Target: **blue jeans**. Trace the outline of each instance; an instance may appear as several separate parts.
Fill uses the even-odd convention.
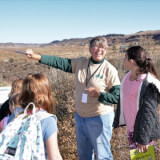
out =
[[[77,145],[79,160],[94,160],[94,152],[96,156],[96,160],[113,160],[112,154],[110,148],[110,140],[112,136],[112,125],[114,117],[114,111],[112,111],[107,114],[93,117],[86,118],[79,116],[76,112],[75,114],[76,134]]]

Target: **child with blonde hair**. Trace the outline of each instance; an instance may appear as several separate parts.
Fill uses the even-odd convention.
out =
[[[17,93],[20,93],[22,88],[23,79],[21,78],[18,79],[14,80],[12,83],[11,87],[11,91],[8,96],[9,97],[2,105],[0,109],[0,131],[2,131],[6,126],[8,122],[9,117],[11,114],[11,110],[10,112],[9,105],[10,97],[13,97],[11,96]]]
[[[12,122],[12,119],[18,115],[20,113],[24,111],[24,109],[20,106],[19,101],[19,99],[20,93],[19,93],[12,95],[10,98],[9,103],[9,107],[11,114],[9,117],[8,121],[7,122],[8,124],[11,120]]]

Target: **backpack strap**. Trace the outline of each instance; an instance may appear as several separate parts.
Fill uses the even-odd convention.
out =
[[[48,113],[47,111],[43,110],[44,111],[39,111],[35,113],[35,115],[38,121],[39,120],[40,121],[49,117],[51,117],[55,118],[56,122],[57,121],[57,117],[53,114]]]
[[[33,107],[32,112],[33,115],[35,115],[36,119],[40,121],[49,117],[51,117],[55,118],[56,122],[57,121],[57,117],[55,115],[51,114],[44,110],[39,110],[41,111],[36,112],[36,108],[34,103],[32,102],[30,102],[26,107],[24,111],[24,115],[27,115],[27,111],[30,105],[34,106]]]
[[[30,102],[26,107],[24,111],[24,114],[27,115],[28,114],[27,111],[30,105],[34,106],[33,107],[32,110],[32,114],[35,114],[36,112],[36,108],[34,103],[32,102]]]

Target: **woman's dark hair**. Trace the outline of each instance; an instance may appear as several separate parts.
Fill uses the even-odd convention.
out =
[[[140,46],[132,46],[134,47],[130,47],[129,50],[128,48],[126,52],[128,56],[128,60],[133,59],[136,63],[139,68],[138,72],[137,70],[137,75],[140,74],[146,73],[150,72],[151,73],[156,77],[158,78],[158,74],[157,73],[154,65],[151,58],[148,57],[147,54],[146,50],[144,49]]]

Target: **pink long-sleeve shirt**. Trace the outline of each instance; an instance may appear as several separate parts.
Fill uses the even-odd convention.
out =
[[[134,130],[134,126],[136,117],[139,107],[137,108],[139,100],[139,97],[138,92],[139,88],[141,85],[143,81],[146,76],[146,74],[142,74],[137,78],[139,79],[131,81],[130,78],[131,72],[130,72],[125,79],[124,82],[122,89],[123,95],[123,108],[124,118],[126,123],[127,129],[128,130],[131,132],[135,131]]]

